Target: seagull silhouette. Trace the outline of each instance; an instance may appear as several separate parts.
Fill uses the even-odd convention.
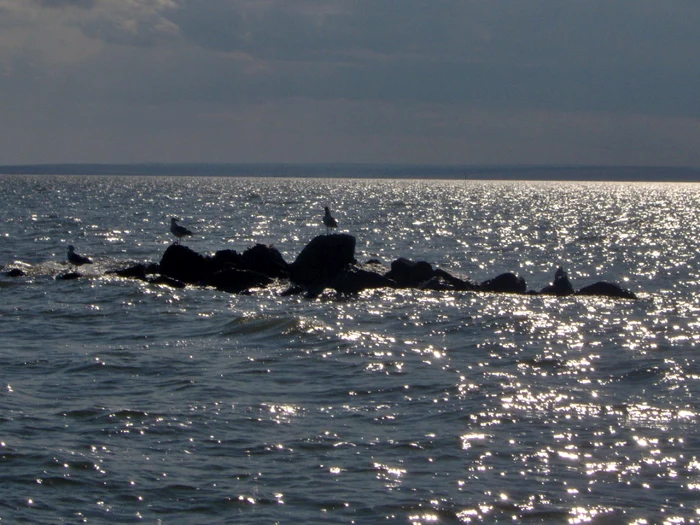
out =
[[[188,229],[184,227],[177,224],[177,218],[173,217],[171,220],[171,224],[170,231],[177,239],[176,243],[180,245],[180,239],[186,236],[192,235],[192,232]]]
[[[81,266],[84,264],[92,264],[92,261],[87,257],[77,254],[73,245],[69,245],[67,251],[67,259],[69,263],[75,266]]]
[[[326,206],[325,209],[325,214],[323,218],[323,224],[326,226],[327,230],[327,234],[329,233],[331,228],[337,228],[338,226],[336,219],[331,216],[330,208]]]

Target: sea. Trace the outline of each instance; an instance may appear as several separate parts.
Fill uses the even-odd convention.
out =
[[[0,524],[115,523],[180,524],[445,524],[498,523],[687,524],[700,522],[700,186],[694,183],[563,181],[491,180],[412,171],[409,178],[358,173],[261,174],[250,168],[234,176],[150,175],[0,174],[0,483]],[[275,246],[290,263],[314,237],[327,233],[320,219],[328,205],[342,232],[355,236],[357,261],[411,259],[480,282],[510,271],[524,277],[530,290],[545,288],[562,265],[576,289],[600,281],[614,282],[636,293],[637,300],[381,288],[342,298],[327,290],[316,298],[285,294],[286,282],[238,295],[192,285],[182,289],[105,274],[138,263],[157,262],[174,239],[168,230],[171,216],[194,233],[181,243],[204,255],[228,248],[240,252],[258,243]],[[68,244],[93,260],[74,281],[55,278],[71,269],[65,259]],[[24,276],[7,275],[15,267]]]

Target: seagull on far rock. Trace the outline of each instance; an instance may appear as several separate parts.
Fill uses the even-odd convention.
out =
[[[92,264],[92,261],[87,257],[77,254],[73,245],[69,245],[67,251],[67,259],[69,263],[75,266],[81,266],[85,264]]]
[[[192,232],[188,229],[184,227],[177,224],[177,218],[173,217],[171,220],[171,224],[170,231],[177,239],[176,243],[180,245],[180,239],[186,236],[192,235]]]
[[[336,219],[331,216],[330,208],[326,206],[325,209],[325,214],[323,218],[323,224],[326,226],[327,230],[327,234],[329,233],[331,228],[337,228],[338,226]]]

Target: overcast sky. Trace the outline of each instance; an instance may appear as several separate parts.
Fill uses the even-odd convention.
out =
[[[451,164],[602,164],[700,166],[700,0],[0,0],[0,164],[60,162],[365,162]]]

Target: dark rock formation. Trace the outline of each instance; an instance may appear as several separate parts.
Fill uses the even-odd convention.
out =
[[[261,244],[258,244],[248,249],[242,254],[239,266],[243,269],[263,274],[270,277],[277,278],[285,278],[289,277],[289,266],[277,249],[273,247]]]
[[[162,275],[156,275],[158,276],[146,278],[146,282],[153,284],[160,285],[164,285],[179,289],[185,288],[187,286],[184,282]]]
[[[336,290],[339,294],[353,295],[367,289],[395,287],[396,283],[381,273],[355,266],[351,266],[344,269],[328,286]]]
[[[160,272],[163,276],[186,283],[212,286],[220,290],[235,293],[241,293],[253,287],[260,287],[269,285],[272,281],[268,273],[276,277],[286,272],[286,264],[278,250],[262,245],[257,245],[242,255],[232,250],[225,250],[219,251],[212,257],[201,255],[187,247],[177,244],[173,244],[167,248],[159,264]],[[256,268],[257,270],[246,269],[246,267]]]
[[[335,234],[331,235],[324,235],[316,237],[306,246],[289,267],[289,276],[294,283],[309,287],[327,286],[345,269],[356,262],[354,254],[355,248],[355,237],[347,234]]]
[[[197,284],[205,282],[212,273],[213,267],[212,258],[204,256],[183,245],[173,244],[167,248],[162,257],[159,266],[161,274],[180,281],[193,284]]]
[[[555,273],[555,277],[553,283],[543,288],[539,293],[547,295],[566,296],[574,294],[574,289],[569,279],[567,273],[560,266]]]
[[[523,278],[512,273],[504,273],[492,279],[485,281],[480,284],[479,289],[483,291],[501,293],[526,293],[526,282]]]
[[[212,273],[229,268],[239,268],[242,264],[242,256],[234,250],[221,250],[216,252],[212,259],[212,267],[209,269]]]
[[[441,269],[434,269],[430,263],[400,258],[392,262],[390,269],[376,259],[358,266],[355,257],[355,237],[345,234],[315,236],[304,248],[292,264],[287,264],[278,249],[259,243],[240,254],[233,250],[219,250],[212,256],[202,255],[185,246],[174,244],[166,249],[159,264],[140,264],[106,273],[181,288],[188,284],[211,286],[226,292],[239,293],[270,285],[274,279],[291,279],[290,287],[282,295],[305,293],[307,297],[315,297],[330,287],[341,295],[354,295],[366,289],[407,287],[440,291],[478,291],[502,293],[538,294],[535,290],[527,293],[525,279],[512,273],[505,273],[478,284],[468,279],[455,276]],[[556,271],[553,283],[542,289],[540,294],[567,296],[572,294],[635,299],[635,294],[613,283],[599,282],[575,292],[564,269],[560,267]],[[75,271],[56,276],[59,280],[75,279],[83,276]],[[9,275],[24,275],[23,270],[13,269],[5,273]]]
[[[637,299],[637,296],[632,292],[619,286],[618,284],[602,281],[601,281],[582,288],[576,292],[576,295],[585,296],[602,296],[612,298]]]
[[[448,289],[459,291],[473,291],[478,289],[479,285],[469,280],[456,277],[439,268],[434,271],[435,278],[438,278],[448,285]]]
[[[281,297],[284,297],[297,295],[304,294],[306,291],[304,287],[296,285],[292,285],[280,293]]]
[[[67,272],[56,275],[55,279],[58,280],[74,280],[83,277],[83,275],[82,274],[77,272],[71,271],[72,272]]]
[[[405,258],[399,258],[391,263],[391,271],[385,276],[396,282],[399,287],[420,287],[435,276],[435,272],[430,263],[423,261],[415,262]]]
[[[18,268],[10,268],[3,273],[9,277],[21,277],[26,276],[26,272]]]
[[[142,280],[146,279],[147,274],[152,273],[157,273],[157,265],[148,265],[141,263],[123,269],[115,270],[111,270],[106,272],[107,275],[116,275],[120,277],[133,278]]]
[[[246,270],[241,270],[230,268],[215,273],[207,279],[207,285],[212,286],[221,291],[232,293],[240,293],[256,287],[264,287],[272,283],[272,279],[263,274]]]

